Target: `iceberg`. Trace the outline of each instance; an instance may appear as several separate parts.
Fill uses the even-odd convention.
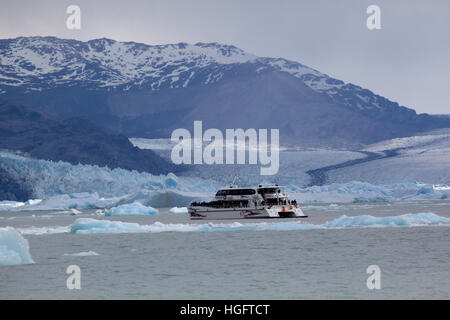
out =
[[[6,211],[23,210],[31,206],[39,204],[42,200],[43,199],[30,199],[25,202],[11,201],[6,200],[4,201],[0,201],[0,211]]]
[[[175,206],[185,206],[193,201],[199,201],[206,200],[212,195],[209,193],[187,192],[172,190],[143,190],[133,194],[117,197],[106,198],[100,196],[98,192],[90,193],[85,192],[80,193],[56,195],[28,204],[22,202],[8,201],[0,201],[0,211],[21,211],[44,210],[70,210],[71,215],[79,214],[81,209],[101,209],[114,207],[135,202],[139,202],[146,206],[152,205],[159,208]]]
[[[348,216],[344,215],[330,222],[326,222],[323,226],[326,228],[334,228],[357,227],[379,227],[392,226],[390,227],[399,226],[424,226],[434,224],[450,223],[450,218],[443,217],[432,213],[417,213],[413,214],[405,214],[397,216],[377,217],[368,215],[352,216]]]
[[[170,213],[188,213],[188,211],[187,207],[174,207],[169,210]]]
[[[22,210],[51,210],[66,209],[75,212],[81,209],[98,209],[103,208],[114,205],[122,199],[122,197],[118,197],[106,198],[102,197],[96,192],[92,193],[84,192],[83,193],[65,194],[58,195],[52,196],[41,201],[35,204],[19,208]]]
[[[169,208],[175,206],[184,206],[188,205],[191,201],[203,201],[209,199],[215,193],[194,192],[171,190],[158,190],[154,191],[146,190],[141,190],[140,192],[126,196],[127,197],[122,198],[119,204],[122,204],[135,202],[139,202],[144,205],[150,205],[157,208]]]
[[[100,220],[89,218],[79,218],[71,225],[70,230],[71,233],[84,234],[92,234],[125,233],[129,233],[142,232],[145,230],[145,226],[142,226],[137,223],[122,222],[118,221]]]
[[[128,233],[149,233],[172,232],[200,232],[235,231],[288,231],[325,229],[358,228],[363,227],[367,228],[384,227],[392,227],[444,225],[450,225],[450,218],[443,217],[432,213],[416,213],[396,216],[376,217],[368,215],[354,216],[348,216],[344,215],[338,218],[320,225],[316,225],[297,221],[289,222],[280,222],[242,223],[238,222],[224,223],[195,223],[167,224],[158,222],[148,225],[143,225],[136,223],[104,220],[100,220],[89,218],[79,218],[71,225],[70,232],[78,234],[105,234]]]
[[[31,199],[27,200],[24,204],[25,205],[27,205],[27,206],[39,204],[41,201],[42,203],[42,199]]]
[[[25,235],[29,234],[30,235],[40,235],[51,234],[66,233],[70,232],[70,226],[52,226],[36,227],[32,226],[34,227],[16,228],[16,229],[20,234]]]
[[[71,216],[81,214],[82,212],[76,209],[72,209],[74,208],[70,209],[70,215],[73,215]]]
[[[74,256],[78,257],[91,256],[98,256],[99,254],[97,252],[93,251],[88,251],[86,252],[82,252],[69,254],[67,253],[63,255],[66,256]]]
[[[388,200],[388,199],[384,197],[377,196],[372,198],[368,197],[357,197],[352,201],[355,203],[373,202],[387,202]]]
[[[34,262],[30,254],[28,241],[18,232],[12,228],[0,228],[0,266],[15,265],[29,264],[33,264]]]
[[[158,213],[158,210],[151,207],[149,207],[145,206],[138,202],[133,202],[135,203],[126,204],[111,208],[106,211],[105,212],[105,216],[116,216],[137,215],[153,215]]]
[[[8,210],[24,206],[26,204],[23,202],[13,201],[5,200],[4,201],[0,201],[0,211],[8,211]]]

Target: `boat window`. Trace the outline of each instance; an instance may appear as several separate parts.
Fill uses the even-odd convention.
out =
[[[219,190],[216,194],[216,196],[235,195],[252,195],[256,193],[257,192],[253,189],[222,189],[224,190]]]
[[[278,188],[260,188],[259,190],[258,188],[258,193],[261,194],[267,194],[280,193],[280,189]]]
[[[219,200],[219,201],[199,202],[193,202],[192,205],[193,206],[209,207],[216,208],[229,208],[244,207],[248,207],[249,202],[247,201],[249,200],[237,200],[231,201]]]

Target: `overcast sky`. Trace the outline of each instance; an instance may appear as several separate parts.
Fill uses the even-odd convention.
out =
[[[362,86],[403,105],[426,113],[450,113],[450,1],[446,0],[276,0],[124,0],[36,0],[32,1],[16,0],[0,0],[0,39],[20,36],[45,35],[86,40],[104,37],[122,41],[133,41],[151,44],[213,42],[232,44],[248,52],[261,56],[281,57],[297,61],[336,78]],[[66,25],[66,7],[72,3],[81,7],[81,30],[67,30]],[[381,9],[381,30],[369,30],[366,26],[366,7],[376,3]]]

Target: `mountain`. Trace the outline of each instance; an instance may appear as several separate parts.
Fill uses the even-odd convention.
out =
[[[43,113],[0,97],[0,149],[25,153],[35,158],[58,161],[60,160],[74,164],[86,164],[141,171],[159,174],[173,170],[172,165],[168,163],[150,150],[142,150],[133,146],[125,136],[107,133],[100,127],[82,118],[72,118],[61,120]],[[0,171],[0,175],[7,177],[5,173]]]
[[[280,128],[281,143],[316,146],[355,146],[392,138],[412,135],[421,131],[450,126],[450,118],[420,114],[356,85],[335,79],[299,63],[279,58],[258,57],[233,46],[213,43],[155,45],[100,39],[85,42],[48,37],[22,37],[13,39],[0,40],[0,94],[57,116],[65,118],[83,116],[111,132],[120,133],[130,137],[168,137],[175,128],[192,129],[194,120],[203,120],[203,128]]]

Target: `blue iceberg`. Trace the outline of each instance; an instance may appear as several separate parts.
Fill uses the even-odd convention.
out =
[[[134,203],[125,204],[109,209],[105,212],[105,216],[118,216],[139,215],[153,215],[158,213],[158,210],[153,208],[149,206],[145,206],[138,202],[134,202]]]
[[[348,216],[344,215],[338,218],[324,224],[324,228],[333,228],[356,227],[378,227],[393,226],[391,227],[400,226],[424,226],[433,224],[450,223],[450,218],[443,217],[432,213],[416,213],[414,214],[405,214],[397,216],[376,217],[368,215],[352,216]]]
[[[15,265],[30,264],[34,263],[29,251],[29,245],[27,240],[13,228],[0,228],[0,266],[8,266]]]
[[[352,216],[348,216],[344,215],[338,218],[320,225],[311,224],[298,221],[286,222],[274,222],[246,223],[235,222],[225,223],[190,223],[168,224],[158,222],[148,225],[143,225],[135,223],[84,218],[77,219],[71,226],[71,232],[79,234],[104,234],[127,233],[143,233],[147,232],[151,233],[170,232],[200,232],[235,231],[291,231],[312,230],[319,229],[323,230],[330,229],[353,228],[363,227],[367,228],[380,227],[428,226],[435,225],[446,225],[450,224],[450,218],[443,217],[432,213],[417,213],[413,214],[405,214],[397,216],[377,217],[368,215]]]

